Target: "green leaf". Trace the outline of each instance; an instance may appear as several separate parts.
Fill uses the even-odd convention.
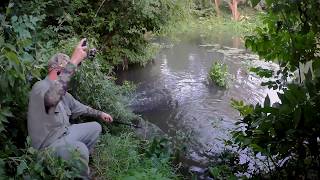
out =
[[[28,168],[28,166],[25,161],[20,161],[22,162],[18,165],[17,170],[17,174],[18,176],[23,174],[24,170]]]
[[[305,81],[310,82],[312,79],[312,73],[310,68],[309,68],[307,73],[305,75]]]
[[[301,108],[300,107],[298,108],[294,111],[293,117],[294,127],[297,128],[299,124],[301,117]]]
[[[220,172],[219,168],[215,167],[210,167],[209,170],[210,174],[215,177],[219,177]]]
[[[250,71],[255,73],[260,77],[264,77],[268,78],[272,77],[274,72],[273,71],[273,70],[266,69],[259,67],[252,67],[251,66]]]
[[[267,95],[264,102],[264,107],[270,107],[270,99],[268,95]]]
[[[0,159],[0,177],[4,178],[5,180],[4,176],[5,178],[5,173],[6,175],[5,170],[5,164],[6,164],[4,160],[2,159]]]
[[[313,60],[312,66],[314,74],[316,77],[320,77],[320,60],[315,60],[314,62]]]
[[[10,51],[6,53],[5,52],[5,56],[6,56],[8,60],[12,62],[16,65],[20,64],[20,62],[18,58],[17,54],[11,51]]]
[[[250,0],[252,4],[253,7],[257,6],[257,4],[262,0]]]
[[[12,16],[11,18],[11,22],[16,22],[18,20],[17,16]]]
[[[3,116],[10,117],[14,117],[12,113],[13,112],[10,112],[9,108],[5,108],[0,111],[0,112]]]
[[[251,144],[250,146],[252,147],[255,152],[260,152],[264,154],[266,154],[266,150],[260,146],[256,144]]]

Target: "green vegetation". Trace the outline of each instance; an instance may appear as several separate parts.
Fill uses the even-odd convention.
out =
[[[222,63],[216,62],[214,62],[211,67],[210,71],[209,72],[209,76],[210,80],[218,85],[218,86],[223,87],[227,87],[229,73],[228,72],[227,65]]]
[[[82,37],[88,37],[89,47],[96,47],[99,51],[98,56],[92,61],[83,62],[70,86],[70,92],[79,100],[95,108],[103,110],[111,114],[115,120],[129,121],[137,117],[126,108],[126,100],[133,87],[128,82],[121,86],[116,86],[112,77],[114,69],[119,68],[126,69],[130,64],[135,63],[143,65],[155,54],[155,50],[146,35],[158,32],[168,22],[175,16],[174,11],[179,5],[180,1],[173,2],[165,0],[150,1],[146,0],[136,1],[101,1],[81,0],[73,1],[39,0],[33,1],[20,0],[16,1],[3,1],[0,6],[0,144],[0,177],[23,179],[29,177],[38,177],[42,179],[59,179],[76,178],[79,174],[73,163],[52,157],[49,153],[37,151],[24,144],[27,136],[26,119],[26,114],[28,99],[28,93],[35,82],[45,77],[47,73],[46,68],[47,62],[51,56],[58,52],[70,54],[76,42]],[[148,157],[137,149],[131,149],[137,153],[137,161],[135,165],[139,164],[150,171],[143,172],[139,175],[155,173],[162,177],[170,178],[174,176],[168,160],[159,160],[160,164],[156,166],[147,162]],[[124,142],[128,140],[130,144],[141,142],[132,138],[125,139],[130,130],[109,125],[105,130],[112,132],[123,132],[123,136],[105,136],[97,151],[102,152],[108,152],[107,147],[103,146],[106,137],[110,137],[109,147],[116,147],[117,139]],[[113,171],[118,164],[99,164],[103,166],[111,168],[105,171]],[[122,154],[115,154],[114,160],[119,162]],[[148,148],[146,144],[141,144],[141,148]],[[76,156],[74,162],[78,162]],[[84,121],[89,119],[80,119]]]
[[[273,72],[272,70],[264,69],[260,67],[252,67],[251,66],[250,71],[255,73],[256,74],[260,77],[264,77],[269,78],[273,76]]]
[[[238,154],[227,150],[225,150],[225,151],[221,153],[217,159],[218,159],[210,168],[209,166],[209,171],[210,175],[217,179],[228,179],[233,180],[240,179],[244,179],[247,178],[243,175],[235,175],[238,173],[243,173],[247,172],[248,164],[240,164],[240,159]]]
[[[97,176],[103,179],[149,179],[176,179],[176,175],[174,173],[174,169],[169,165],[171,160],[170,154],[168,146],[165,148],[161,146],[154,147],[152,142],[143,142],[144,144],[137,139],[131,134],[123,134],[119,136],[115,136],[107,134],[101,138],[101,142],[97,148],[94,154],[93,166],[95,170]],[[157,141],[156,144],[160,144]]]
[[[260,68],[251,68],[252,71],[263,77],[270,77],[274,79],[262,84],[278,91],[280,102],[272,104],[267,95],[262,105],[246,105],[241,101],[233,101],[232,105],[238,110],[243,118],[236,123],[239,128],[233,132],[233,143],[242,150],[252,151],[254,155],[261,154],[267,158],[265,166],[249,174],[254,178],[292,179],[297,177],[303,179],[319,179],[320,159],[320,113],[320,68],[319,51],[320,21],[319,2],[312,0],[266,0],[267,13],[258,18],[255,12],[247,11],[246,6],[239,6],[241,16],[233,11],[233,18],[240,21],[231,20],[231,14],[221,7],[222,14],[215,12],[214,6],[199,5],[198,1],[169,0],[109,1],[78,0],[74,1],[42,0],[29,1],[25,0],[10,1],[6,0],[0,6],[0,176],[6,179],[10,178],[19,179],[31,177],[42,179],[71,179],[79,176],[78,168],[81,164],[76,153],[72,162],[53,157],[49,151],[36,151],[27,144],[26,111],[29,91],[33,84],[46,76],[46,64],[49,58],[57,52],[70,54],[75,43],[82,37],[88,37],[90,46],[99,49],[99,55],[92,61],[87,61],[82,64],[70,87],[70,91],[76,98],[93,107],[110,113],[116,120],[129,121],[138,117],[126,108],[127,99],[134,87],[129,83],[119,86],[115,86],[113,74],[115,69],[127,69],[132,63],[144,65],[154,56],[156,49],[149,41],[156,34],[174,37],[187,34],[200,34],[206,43],[215,39],[219,43],[219,32],[228,31],[232,37],[246,37],[246,47],[259,54],[261,58],[279,63],[280,71],[274,72]],[[101,179],[173,179],[178,178],[172,165],[172,151],[166,141],[156,139],[150,142],[141,140],[132,135],[129,129],[105,126],[104,130],[111,133],[103,135],[94,155],[92,167]],[[217,178],[235,178],[239,172],[246,172],[238,166],[238,158],[232,154],[221,157],[227,160],[210,168],[211,175]],[[220,86],[226,87],[228,74],[226,65],[214,62],[209,74],[210,79]],[[290,81],[293,71],[298,71],[297,81]],[[252,0],[253,6],[260,1]],[[311,69],[303,69],[309,65]]]
[[[0,175],[1,179],[10,179],[7,176],[7,173],[14,173],[17,174],[14,176],[18,179],[62,179],[81,178],[79,169],[83,168],[84,164],[82,162],[80,158],[80,154],[75,151],[72,158],[72,161],[66,161],[60,158],[55,158],[53,154],[50,150],[38,151],[29,146],[25,149],[21,149],[21,156],[15,157],[9,157],[7,162],[5,162],[1,158],[1,171]],[[7,167],[7,172],[4,171],[4,165],[8,166]],[[16,170],[16,172],[13,171]]]
[[[221,16],[216,16],[214,7],[212,6],[211,1],[209,7],[192,7],[196,5],[190,2],[186,4],[186,8],[190,8],[185,12],[182,19],[173,24],[169,25],[162,29],[162,33],[164,37],[169,37],[174,40],[179,41],[177,40],[182,39],[178,37],[192,36],[196,36],[197,39],[200,33],[202,40],[206,43],[212,43],[213,40],[216,43],[220,43],[224,41],[222,38],[221,33],[226,34],[230,34],[231,37],[243,37],[249,35],[253,33],[254,29],[262,24],[261,17],[260,13],[251,8],[245,6],[241,6],[239,10],[243,17],[240,21],[235,21],[231,19],[231,16],[229,11],[225,9],[222,9]]]
[[[320,159],[320,145],[319,141],[320,123],[319,119],[320,97],[319,91],[320,86],[319,45],[320,24],[319,2],[311,0],[296,1],[278,0],[266,1],[268,8],[268,12],[263,21],[265,26],[256,28],[255,35],[247,37],[246,42],[246,46],[261,56],[259,57],[277,62],[280,66],[280,70],[273,74],[275,79],[262,84],[271,88],[281,90],[278,94],[280,102],[271,105],[269,96],[266,96],[263,105],[246,105],[242,102],[233,102],[236,107],[244,118],[237,122],[240,128],[233,133],[235,143],[242,149],[250,148],[254,154],[260,153],[266,157],[268,163],[265,165],[268,171],[261,169],[259,173],[253,175],[259,177],[281,179],[281,178],[290,179],[298,178],[305,179],[319,179]],[[299,71],[297,81],[288,81],[293,71]],[[313,64],[309,70],[306,64]]]

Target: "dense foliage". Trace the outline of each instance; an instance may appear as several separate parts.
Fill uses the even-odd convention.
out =
[[[145,64],[153,56],[154,48],[150,43],[150,36],[158,31],[175,16],[174,9],[181,5],[180,1],[157,0],[153,1],[146,0],[132,1],[102,1],[80,0],[73,1],[39,0],[34,1],[22,0],[12,0],[10,1],[2,1],[0,7],[0,134],[0,175],[19,178],[33,176],[48,179],[54,179],[57,175],[61,179],[77,176],[76,169],[72,168],[71,164],[58,159],[51,161],[40,159],[47,156],[38,157],[40,153],[33,149],[26,149],[25,142],[27,134],[26,127],[26,114],[28,99],[28,93],[33,84],[46,76],[46,65],[49,58],[57,52],[70,54],[73,47],[80,37],[88,37],[90,47],[95,47],[100,51],[95,61],[88,61],[82,64],[69,90],[80,100],[87,104],[112,114],[115,118],[128,121],[135,116],[125,108],[124,100],[132,86],[126,84],[122,86],[116,86],[111,76],[115,67],[128,68],[128,64],[133,63]],[[61,169],[68,169],[71,171],[61,172]]]
[[[299,0],[295,1],[287,0],[266,0],[268,12],[264,19],[265,26],[257,27],[255,35],[246,38],[246,46],[266,60],[277,62],[280,66],[280,70],[275,73],[274,80],[262,84],[270,88],[277,89],[280,102],[272,104],[268,95],[265,99],[263,105],[249,106],[236,102],[234,104],[244,118],[238,122],[239,128],[234,134],[235,142],[243,149],[250,147],[255,154],[260,153],[268,158],[269,163],[267,172],[269,177],[284,178],[289,179],[293,178],[304,179],[320,179],[320,120],[320,115],[319,111],[320,107],[320,68],[319,64],[320,12],[319,10],[320,2],[312,0]],[[294,78],[291,72],[296,72]]]

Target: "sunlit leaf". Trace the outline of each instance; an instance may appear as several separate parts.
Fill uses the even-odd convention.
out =
[[[10,51],[6,53],[5,54],[5,55],[9,61],[10,61],[16,65],[19,65],[20,63],[19,59],[16,53],[15,53],[11,51]]]

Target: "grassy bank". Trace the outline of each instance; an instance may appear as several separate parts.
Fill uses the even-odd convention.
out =
[[[206,42],[214,41],[221,39],[221,34],[225,35],[229,35],[231,37],[238,37],[242,38],[253,33],[254,29],[262,24],[262,18],[263,14],[250,8],[243,8],[239,10],[242,15],[240,21],[235,21],[231,19],[230,12],[222,11],[222,15],[219,17],[211,13],[207,15],[203,16],[199,16],[199,14],[202,14],[201,11],[195,10],[191,11],[185,19],[172,24],[162,29],[161,34],[162,36],[172,38],[170,39],[178,41],[183,37],[197,36],[201,35],[202,39]]]

